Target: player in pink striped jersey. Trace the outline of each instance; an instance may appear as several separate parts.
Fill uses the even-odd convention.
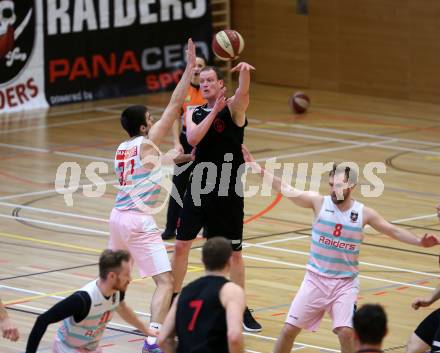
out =
[[[130,106],[121,113],[121,125],[128,134],[130,138],[120,144],[115,155],[115,171],[119,179],[119,189],[114,207],[109,220],[110,230],[109,249],[128,249],[140,270],[141,277],[152,277],[156,285],[156,289],[152,297],[150,306],[151,312],[150,327],[156,329],[160,328],[170,307],[173,288],[173,281],[168,255],[159,230],[153,217],[158,209],[156,205],[161,188],[162,170],[160,161],[161,153],[157,146],[161,144],[166,136],[170,132],[175,121],[180,117],[181,107],[186,97],[196,60],[195,47],[191,39],[188,39],[187,65],[182,77],[172,95],[169,103],[158,122],[153,124],[151,115],[146,107],[142,105]],[[156,337],[150,336],[145,340],[142,353],[162,353],[156,342]]]
[[[255,172],[272,180],[272,188],[285,195],[298,206],[313,209],[315,216],[312,229],[311,249],[306,273],[301,286],[292,303],[284,326],[275,346],[274,353],[286,353],[291,351],[296,337],[302,329],[316,330],[325,312],[330,313],[334,332],[339,338],[342,353],[350,353],[354,352],[352,319],[356,304],[358,291],[358,260],[360,245],[363,239],[363,227],[369,225],[376,230],[404,243],[426,247],[431,247],[440,243],[437,236],[426,234],[421,238],[407,230],[395,226],[387,221],[374,210],[351,198],[351,194],[357,183],[357,175],[350,167],[338,168],[335,164],[329,174],[330,195],[324,196],[316,192],[298,190],[262,168],[253,158],[245,146],[242,147],[244,159]]]

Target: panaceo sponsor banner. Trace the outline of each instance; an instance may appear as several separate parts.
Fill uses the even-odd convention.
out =
[[[34,1],[30,0],[23,1],[1,0],[0,5],[0,113],[17,111],[26,109],[47,107],[45,96],[43,48],[43,20],[41,0]]]
[[[51,105],[161,91],[172,89],[181,77],[187,39],[191,36],[199,49],[208,57],[211,38],[211,24],[209,0],[45,0],[44,5],[45,60],[46,98]]]

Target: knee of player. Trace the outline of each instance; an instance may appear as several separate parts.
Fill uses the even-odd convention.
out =
[[[233,251],[231,257],[232,262],[235,263],[239,263],[243,262],[242,253],[242,251]]]
[[[348,327],[340,327],[335,330],[335,331],[341,341],[349,341],[353,339],[353,329]]]
[[[285,324],[282,329],[281,334],[281,336],[292,339],[295,339],[298,334],[299,334],[301,330],[300,328],[290,324],[285,323]]]
[[[179,256],[188,255],[191,248],[192,241],[181,241],[177,240],[174,248],[175,256]]]
[[[168,272],[162,276],[158,277],[156,280],[157,286],[167,290],[172,291],[174,286],[174,278],[171,273],[172,272]]]

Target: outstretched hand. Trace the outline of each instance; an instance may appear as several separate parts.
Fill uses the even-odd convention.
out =
[[[186,53],[187,57],[187,66],[193,68],[195,67],[196,63],[196,55],[195,46],[191,38],[189,38],[188,41]]]
[[[241,62],[233,68],[232,67],[231,72],[243,71],[247,71],[256,70],[253,66],[245,62]]]
[[[440,241],[436,235],[426,233],[421,240],[421,246],[426,247],[431,247],[440,244]]]

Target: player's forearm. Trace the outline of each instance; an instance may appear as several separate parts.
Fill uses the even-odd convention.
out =
[[[431,303],[433,303],[439,299],[440,297],[440,284],[433,292],[431,296]]]
[[[241,70],[239,74],[239,85],[237,89],[236,94],[243,96],[249,95],[250,83],[250,71],[248,70]]]
[[[203,121],[198,124],[193,123],[189,125],[187,123],[187,139],[189,144],[194,147],[202,140],[208,131],[213,121],[218,113],[217,111],[213,109]]]
[[[176,343],[174,338],[168,337],[170,338],[167,338],[162,341],[160,341],[160,347],[163,351],[165,353],[175,353],[176,351]]]
[[[186,68],[170,99],[170,106],[177,108],[181,109],[180,108],[183,104],[187,94],[187,92],[189,88],[192,75],[192,74],[194,67],[193,65],[187,64]]]
[[[395,239],[400,241],[411,245],[422,246],[421,239],[421,238],[414,234],[413,233],[401,228],[394,226],[393,227],[388,235]]]
[[[26,348],[26,353],[33,353],[37,352],[39,344],[50,323],[47,313],[39,316],[36,321],[32,330],[29,336]]]
[[[127,306],[123,301],[119,306],[117,310],[117,312],[121,317],[124,321],[136,328],[146,335],[150,335],[150,333],[148,329],[145,325],[145,324],[141,322],[132,309]]]
[[[173,124],[172,129],[173,141],[175,146],[179,144],[180,144],[180,124],[178,119],[176,119]]]

